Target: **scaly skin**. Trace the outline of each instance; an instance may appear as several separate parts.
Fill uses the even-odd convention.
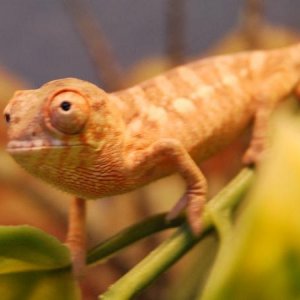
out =
[[[290,47],[277,50],[247,52],[204,59],[174,69],[164,74],[127,89],[109,94],[92,84],[78,79],[69,78],[52,81],[35,90],[17,91],[5,109],[5,117],[8,123],[8,136],[10,141],[7,148],[16,161],[32,174],[64,190],[77,196],[77,207],[81,198],[98,198],[127,192],[174,172],[179,172],[187,183],[186,193],[171,211],[169,217],[173,217],[186,207],[188,219],[191,227],[196,234],[201,230],[201,212],[206,199],[207,186],[205,178],[196,164],[220,150],[235,139],[254,118],[254,131],[250,146],[244,157],[244,163],[249,164],[257,162],[260,158],[263,149],[268,119],[276,104],[296,89],[300,78],[300,44]]]

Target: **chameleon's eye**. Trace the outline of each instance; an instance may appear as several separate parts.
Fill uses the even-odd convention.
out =
[[[85,98],[78,93],[71,91],[64,91],[54,96],[50,103],[49,108],[49,114],[51,123],[54,128],[61,132],[65,134],[77,134],[83,129],[86,122],[88,118],[89,111],[89,107],[87,102]]]
[[[60,106],[62,110],[67,111],[71,109],[72,104],[68,101],[65,101],[61,102]]]

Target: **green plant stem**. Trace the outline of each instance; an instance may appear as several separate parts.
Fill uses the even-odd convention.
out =
[[[182,215],[173,220],[169,221],[166,220],[166,213],[162,213],[157,215],[156,215],[149,218],[122,231],[110,238],[104,241],[100,244],[94,248],[89,251],[87,257],[87,264],[89,265],[98,263],[116,253],[126,247],[150,235],[166,229],[180,226],[185,220],[184,216]]]
[[[99,299],[117,299],[119,300],[130,299],[134,296],[141,290],[148,285],[170,266],[175,262],[195,244],[197,240],[190,232],[186,225],[179,229],[169,238],[153,251],[134,268],[113,285],[111,287],[106,293],[102,295]],[[201,237],[201,238],[209,232],[205,229]]]
[[[109,290],[99,297],[99,299],[106,300],[124,300],[131,299],[152,282],[162,273],[172,265],[198,242],[204,238],[207,234],[213,230],[213,220],[211,216],[212,210],[220,211],[221,210],[233,209],[240,201],[250,185],[252,181],[254,172],[250,169],[243,169],[224,189],[209,202],[209,209],[205,209],[203,216],[203,221],[204,227],[201,235],[197,237],[193,236],[187,226],[185,225],[178,229],[171,237],[166,240],[137,265],[108,289]]]

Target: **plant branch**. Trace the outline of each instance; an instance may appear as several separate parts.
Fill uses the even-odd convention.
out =
[[[203,216],[204,220],[204,227],[201,235],[197,238],[193,236],[187,226],[185,225],[178,229],[175,233],[152,252],[143,260],[119,280],[109,288],[109,290],[99,297],[99,299],[106,300],[120,300],[131,299],[152,282],[162,273],[166,270],[193,247],[198,242],[213,230],[213,220],[211,217],[212,210],[216,213],[224,209],[229,209],[233,210],[242,198],[242,197],[248,189],[254,176],[253,170],[249,169],[243,169],[224,189],[209,202],[209,209],[205,209]]]
[[[169,228],[177,227],[183,223],[185,219],[183,215],[171,221],[166,221],[166,214],[162,213],[151,217],[122,231],[112,237],[108,239],[89,251],[87,258],[87,264],[89,265],[98,263],[116,253],[126,247],[150,235]]]

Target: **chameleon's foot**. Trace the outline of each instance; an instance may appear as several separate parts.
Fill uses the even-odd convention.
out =
[[[175,206],[169,211],[166,217],[166,220],[169,221],[173,220],[174,219],[179,216],[186,207],[187,207],[188,199],[185,193],[180,199],[180,200],[176,202]]]
[[[258,164],[262,159],[265,153],[263,144],[259,143],[258,143],[250,146],[246,151],[243,157],[242,162],[247,166],[253,166]]]
[[[86,244],[85,221],[85,217],[86,203],[84,199],[75,197],[72,202],[69,213],[69,224],[68,233],[67,237],[66,244],[70,250],[72,263],[72,270],[75,278],[80,279],[84,274],[86,263]]]
[[[175,218],[185,209],[186,209],[188,223],[194,235],[197,236],[201,233],[203,225],[202,220],[202,214],[204,205],[206,201],[206,197],[198,191],[196,191],[193,189],[189,189],[180,199],[170,211],[167,216],[167,220],[171,220]]]
[[[206,201],[205,197],[203,195],[191,194],[193,195],[189,195],[187,209],[187,215],[188,223],[192,231],[195,236],[199,236],[202,231],[203,225],[203,211],[204,205]]]

